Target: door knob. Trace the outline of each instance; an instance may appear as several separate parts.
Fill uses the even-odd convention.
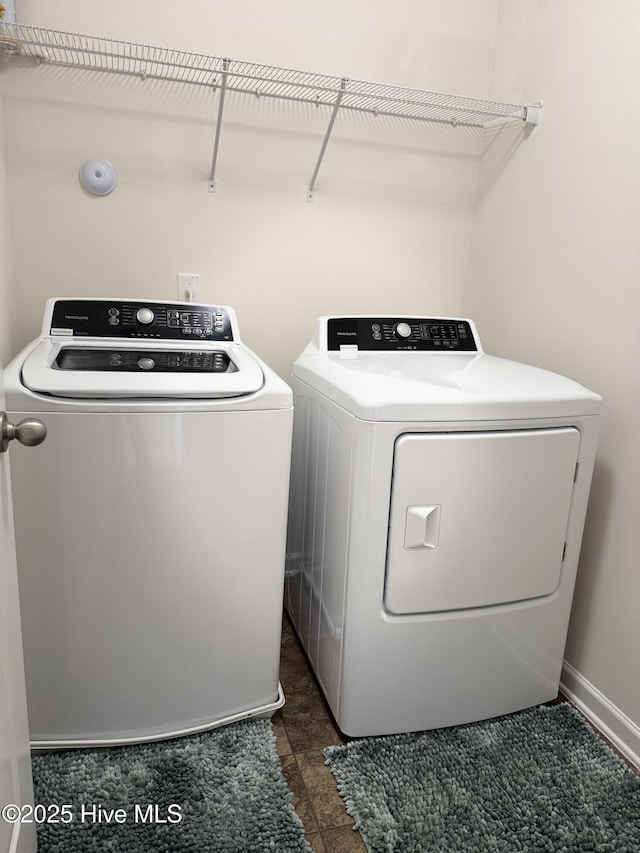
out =
[[[47,429],[44,423],[36,418],[26,418],[22,420],[17,424],[10,423],[5,412],[0,412],[0,452],[3,453],[7,450],[9,442],[16,438],[22,444],[28,446],[35,446],[40,444],[45,440],[47,433]]]

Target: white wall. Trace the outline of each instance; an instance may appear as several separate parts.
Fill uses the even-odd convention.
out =
[[[207,192],[218,96],[206,90],[22,64],[6,65],[1,78],[6,120],[6,153],[17,284],[18,344],[36,335],[45,298],[51,295],[119,295],[175,299],[177,272],[199,272],[202,276],[201,300],[231,304],[237,309],[244,339],[284,376],[311,335],[314,318],[321,313],[369,311],[456,313],[461,302],[477,178],[480,134],[351,114],[340,115],[318,178],[314,203],[306,203],[306,191],[329,117],[329,110],[230,94],[225,105],[215,195]],[[231,0],[208,4],[191,0],[175,5],[176,15],[159,14],[157,2],[117,0],[107,4],[21,0],[19,22],[176,47],[362,79],[483,96],[489,84],[498,0],[402,0],[398,3],[276,0],[268,4]],[[99,155],[112,161],[121,177],[113,195],[96,200],[81,192],[76,175],[82,160]]]
[[[515,4],[501,1],[493,85],[502,97],[525,101],[544,99],[542,125],[525,141],[521,130],[501,132],[491,139],[483,161],[463,309],[477,320],[486,347],[495,353],[530,362],[569,375],[604,395],[606,410],[565,659],[597,697],[597,692],[640,727],[640,596],[639,451],[640,393],[640,288],[640,113],[638,106],[640,71],[640,6],[633,0],[606,4],[598,0],[529,0]]]

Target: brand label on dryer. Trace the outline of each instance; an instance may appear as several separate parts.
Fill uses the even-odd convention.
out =
[[[51,328],[51,336],[73,336],[73,329],[63,328]]]

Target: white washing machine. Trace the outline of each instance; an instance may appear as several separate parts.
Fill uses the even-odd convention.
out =
[[[557,694],[603,402],[598,395],[560,375],[485,354],[472,321],[456,318],[347,316],[319,318],[314,339],[293,366],[294,426],[285,601],[287,609],[341,731],[350,736],[380,735],[456,725],[513,712],[554,698]]]
[[[195,732],[251,716],[269,716],[284,702],[278,679],[292,420],[292,390],[241,342],[234,311],[227,307],[155,301],[107,299],[51,299],[47,304],[41,337],[21,352],[5,371],[7,409],[13,421],[36,415],[49,430],[42,446],[12,455],[14,507],[30,730],[33,747],[108,745],[157,739]]]

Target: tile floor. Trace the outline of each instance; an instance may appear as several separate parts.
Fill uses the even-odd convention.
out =
[[[325,746],[346,742],[336,727],[292,628],[285,617],[282,636],[280,679],[286,698],[285,706],[272,717],[285,777],[294,795],[294,805],[304,825],[307,839],[315,853],[367,853],[358,831],[353,830],[353,820],[345,811],[343,801],[338,793],[333,775],[324,762],[322,751]]]

